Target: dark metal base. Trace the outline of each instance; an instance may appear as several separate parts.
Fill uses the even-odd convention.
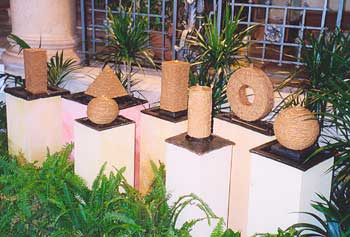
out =
[[[104,125],[97,124],[91,121],[86,117],[78,119],[76,121],[84,125],[97,131],[102,131],[117,127],[118,127],[130,124],[135,123],[134,121],[124,117],[124,116],[119,115],[114,121],[108,124],[102,124]]]
[[[309,158],[312,153],[315,152],[318,147],[317,145],[302,151],[294,151],[286,148],[280,145],[277,140],[272,141],[254,148],[249,151],[259,155],[263,158],[267,158],[283,163],[287,165],[303,171],[306,171],[311,168],[332,157],[335,154],[328,152],[323,152],[318,155],[314,157]]]
[[[164,113],[164,110],[160,109],[160,107],[154,107],[152,108],[143,110],[142,113],[164,120],[174,123],[182,122],[183,121],[187,120],[187,110],[186,113],[184,115],[178,116],[172,117],[174,116],[170,116]]]
[[[126,96],[125,96],[114,98],[114,100],[118,103],[119,109],[124,109],[147,103],[147,101],[142,99],[137,98],[129,95]],[[78,92],[80,93],[76,93],[68,95],[62,97],[68,100],[74,101],[81,104],[87,105],[94,97],[86,94],[83,92]]]
[[[71,93],[69,91],[58,87],[48,86],[48,90],[47,93],[35,94],[33,94],[25,89],[24,87],[19,87],[5,88],[5,92],[16,97],[18,97],[25,100],[30,101],[43,98],[46,98],[58,96],[63,96],[68,95]]]
[[[178,118],[182,117],[187,115],[187,110],[186,110],[175,112],[168,111],[160,108],[159,111],[159,113],[165,116],[167,116],[175,119]]]
[[[263,134],[267,136],[274,136],[273,126],[274,125],[270,123],[265,121],[260,121],[260,120],[252,122],[245,121],[239,118],[232,113],[228,112],[222,112],[215,116],[215,117],[222,120],[244,127],[253,131]]]
[[[234,143],[233,142],[215,135],[211,135],[211,136],[207,138],[201,139],[192,138],[187,135],[187,133],[183,133],[165,140],[168,143],[181,147],[190,151],[198,155],[202,155],[218,149],[220,149],[227,146],[234,145]]]

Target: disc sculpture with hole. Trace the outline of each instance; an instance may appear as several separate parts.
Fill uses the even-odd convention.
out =
[[[88,88],[85,93],[85,94],[90,95],[94,97],[106,96],[108,98],[114,98],[128,95],[128,94],[124,87],[111,68],[107,65],[102,71],[103,72],[99,75],[97,77],[94,81]]]
[[[274,131],[277,139],[280,144],[285,147],[294,150],[303,150],[312,146],[316,141],[319,135],[320,131],[318,120],[315,117],[312,112],[305,108],[300,106],[291,107],[284,110],[277,116],[274,125]]]
[[[271,81],[269,77],[261,70],[257,68],[250,67],[240,69],[233,73],[228,83],[227,88],[227,95],[230,106],[234,114],[243,120],[250,121],[255,121],[261,119],[267,115],[272,110],[274,102],[273,86]],[[247,89],[250,88],[254,95],[254,99],[251,103],[247,96]]]
[[[117,117],[119,113],[119,108],[117,103],[112,99],[102,96],[104,97],[98,97],[91,100],[88,105],[87,110],[87,115],[89,119],[90,120],[96,124],[108,124],[114,121]]]

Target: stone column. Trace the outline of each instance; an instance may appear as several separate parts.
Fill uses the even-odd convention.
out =
[[[71,0],[10,0],[11,11],[12,33],[22,38],[32,47],[38,47],[41,41],[41,47],[47,49],[48,59],[58,51],[64,50],[64,54],[66,58],[79,58],[75,51],[76,42],[77,42],[75,34],[76,6],[76,0]],[[3,56],[6,71],[14,74],[23,75],[23,55],[18,53],[18,47],[11,47],[6,50]]]

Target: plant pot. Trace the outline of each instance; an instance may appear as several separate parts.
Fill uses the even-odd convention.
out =
[[[150,34],[150,44],[154,53],[154,59],[162,59],[162,36],[161,32],[157,31],[151,31]],[[170,34],[166,34],[164,37],[164,46],[166,49],[164,52],[164,61],[168,61],[172,59],[171,50],[171,40],[169,36],[168,35]],[[170,32],[170,30],[167,31]]]

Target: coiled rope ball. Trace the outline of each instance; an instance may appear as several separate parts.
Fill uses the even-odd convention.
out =
[[[232,74],[227,85],[227,95],[230,106],[233,113],[237,116],[243,120],[248,121],[255,121],[261,119],[267,115],[272,110],[274,103],[274,99],[273,86],[271,81],[269,77],[261,69],[255,68],[251,65],[250,67],[242,68],[238,70]],[[254,93],[254,100],[251,102],[248,100],[246,90],[247,88],[251,88]]]
[[[303,150],[312,146],[317,141],[320,131],[320,129],[318,121],[312,112],[305,108],[300,106],[292,107],[283,110],[276,118],[274,124],[274,131],[277,139],[280,144],[285,147],[294,150]]]
[[[114,121],[117,117],[119,113],[119,108],[117,103],[112,99],[102,96],[104,97],[99,97],[92,99],[89,103],[87,107],[87,115],[90,121],[91,121],[96,124],[102,125],[104,124],[108,124]]]

